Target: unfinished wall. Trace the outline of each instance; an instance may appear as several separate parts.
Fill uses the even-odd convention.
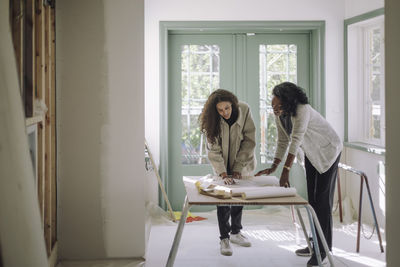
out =
[[[48,266],[37,195],[34,184],[34,174],[30,157],[26,132],[24,111],[19,88],[16,61],[11,36],[11,28],[9,22],[9,0],[0,0],[0,118],[0,219],[1,264],[5,266],[32,266],[36,267]]]
[[[59,160],[59,254],[61,259],[91,259],[125,257],[140,257],[144,255],[144,108],[144,36],[144,7],[143,0],[122,0],[117,2],[110,0],[59,0],[57,4],[57,81]]]

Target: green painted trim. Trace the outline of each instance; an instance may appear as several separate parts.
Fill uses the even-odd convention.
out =
[[[160,55],[160,155],[160,175],[165,188],[168,193],[168,112],[168,34],[221,34],[225,33],[232,34],[261,33],[310,33],[312,53],[310,63],[310,93],[314,108],[325,116],[325,54],[325,21],[159,21]],[[159,205],[165,209],[166,208],[162,196],[160,196]],[[246,81],[242,80],[237,82],[243,83]]]
[[[325,21],[160,21],[160,24],[168,30],[170,34],[191,34],[195,33],[199,34],[206,33],[214,33],[219,34],[226,33],[243,34],[251,32],[252,33],[277,33],[282,32],[286,33],[293,32],[298,32],[302,30],[306,32],[320,28],[321,24],[325,25]]]
[[[310,47],[311,51],[310,56],[310,91],[312,106],[317,110],[325,117],[326,115],[326,107],[325,72],[325,22],[321,22],[323,23],[317,28],[311,31],[310,38]]]
[[[368,144],[357,142],[344,142],[344,146],[350,148],[356,149],[362,151],[374,154],[379,155],[385,156],[386,150],[385,148],[381,147],[375,146]]]
[[[159,68],[160,74],[160,136],[160,164],[159,169],[160,173],[160,177],[165,189],[165,190],[168,195],[168,178],[167,180],[168,172],[168,150],[166,144],[168,144],[168,83],[167,85],[168,77],[168,28],[160,22],[160,33],[159,31],[160,45],[159,50],[160,54],[159,56],[160,64]],[[165,201],[162,194],[159,188],[159,206],[166,210],[166,206]]]
[[[348,143],[348,102],[349,104],[348,95],[348,26],[359,22],[383,15],[384,15],[384,8],[381,8],[344,20],[344,124],[344,141]]]
[[[345,25],[350,25],[359,22],[367,20],[381,15],[384,15],[385,12],[384,8],[380,8],[357,16],[344,20]]]

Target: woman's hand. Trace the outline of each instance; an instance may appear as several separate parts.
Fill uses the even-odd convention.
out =
[[[233,178],[229,177],[227,173],[225,172],[224,172],[219,175],[222,179],[223,179],[225,184],[230,185],[235,184],[235,180],[234,182]]]
[[[242,179],[242,176],[240,172],[233,172],[232,178],[237,179]]]
[[[272,173],[276,170],[277,166],[276,164],[273,164],[271,167],[260,171],[256,174],[254,175],[257,176],[264,175],[268,175]]]
[[[289,172],[288,170],[284,168],[282,171],[282,173],[280,179],[280,186],[285,187],[290,187],[289,178]]]

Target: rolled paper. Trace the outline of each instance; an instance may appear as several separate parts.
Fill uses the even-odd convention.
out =
[[[242,179],[237,180],[239,186],[247,187],[274,186],[279,186],[279,179],[275,176],[253,176],[249,177],[245,177]]]
[[[261,188],[255,188],[247,190],[243,190],[242,194],[241,195],[242,199],[250,199],[267,198],[280,197],[295,196],[297,192],[295,188],[274,187],[265,187]]]

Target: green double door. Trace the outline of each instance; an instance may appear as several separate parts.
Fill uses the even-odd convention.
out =
[[[198,119],[208,95],[216,89],[221,88],[232,91],[239,99],[249,104],[257,128],[256,135],[256,148],[257,170],[267,168],[273,160],[277,135],[271,103],[273,87],[281,82],[290,81],[298,84],[308,91],[310,78],[310,55],[309,34],[305,33],[297,34],[240,34],[190,35],[179,34],[168,36],[168,144],[162,144],[168,146],[168,196],[174,210],[181,210],[184,199],[185,192],[182,180],[182,176],[203,176],[213,172],[207,158],[205,139],[200,133]],[[306,196],[306,188],[303,169],[296,164],[291,172],[291,182],[302,196]],[[279,177],[280,169],[274,174]]]

